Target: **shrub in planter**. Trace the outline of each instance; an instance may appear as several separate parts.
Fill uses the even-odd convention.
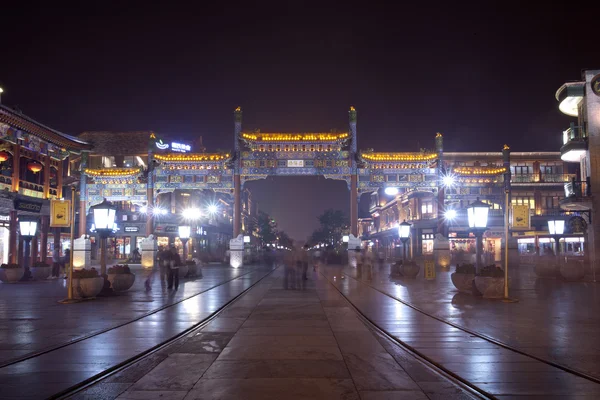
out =
[[[88,270],[86,269],[75,270],[72,272],[73,282],[72,282],[75,295],[80,298],[90,298],[95,297],[102,291],[104,284],[104,278],[98,274],[98,272],[94,267]]]
[[[504,270],[494,265],[490,265],[481,269],[479,273],[475,277],[475,284],[476,288],[484,298],[502,298],[504,294]]]
[[[560,266],[560,275],[564,280],[569,281],[578,281],[583,279],[585,275],[585,267],[583,262],[576,260],[569,260],[565,263]]]
[[[475,265],[471,264],[457,264],[455,272],[451,274],[451,279],[453,284],[459,291],[464,293],[473,294],[473,281],[475,277],[476,270]]]
[[[23,267],[22,267],[17,264],[0,264],[0,281],[7,283],[14,283],[19,281],[23,276],[25,271]]]
[[[416,278],[420,270],[420,268],[418,264],[414,261],[407,261],[402,263],[399,268],[400,272],[401,275],[408,278]]]
[[[47,279],[50,275],[51,271],[51,267],[50,265],[40,261],[38,261],[30,268],[32,276],[34,280],[43,280]]]
[[[109,268],[108,271],[107,278],[113,290],[116,292],[126,291],[132,287],[135,281],[135,274],[133,274],[127,264],[122,265],[115,265]]]

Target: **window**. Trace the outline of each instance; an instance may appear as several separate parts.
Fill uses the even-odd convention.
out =
[[[534,196],[516,196],[512,198],[512,205],[529,205],[529,209],[534,210],[535,208],[535,201],[533,197]]]
[[[432,254],[433,252],[433,242],[434,236],[433,238],[433,233],[425,233],[427,234],[422,234],[422,254]]]
[[[421,214],[424,215],[429,214],[433,214],[433,202],[430,200],[426,201],[422,201],[421,206]]]

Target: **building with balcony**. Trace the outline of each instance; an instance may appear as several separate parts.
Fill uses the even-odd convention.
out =
[[[61,228],[50,228],[50,199],[70,198],[70,192],[63,193],[63,186],[69,173],[70,159],[91,148],[90,144],[83,140],[63,133],[42,124],[25,115],[21,111],[0,105],[0,223],[0,262],[20,263],[23,255],[23,241],[18,232],[18,218],[25,215],[38,217],[38,235],[32,239],[31,262],[50,260],[54,247],[65,249],[61,238]]]
[[[600,224],[597,217],[592,217],[600,206],[600,173],[600,138],[600,70],[584,70],[579,81],[565,83],[556,91],[556,99],[559,103],[559,110],[569,116],[576,118],[562,133],[563,144],[560,150],[562,160],[576,166],[578,170],[578,175],[564,185],[565,197],[560,201],[561,206],[565,211],[585,214],[587,218],[579,222],[578,226],[586,232],[590,261],[598,269],[598,260],[597,253],[600,248]]]

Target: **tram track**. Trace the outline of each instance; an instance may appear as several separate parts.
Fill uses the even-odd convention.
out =
[[[239,299],[250,290],[272,274],[278,267],[274,267],[267,271],[253,283],[236,295],[222,304],[208,316],[183,329],[167,339],[107,368],[96,374],[49,396],[45,395],[36,398],[59,399],[66,399],[102,380],[124,369],[172,344],[186,335],[202,328],[216,318],[230,305]],[[240,275],[222,282],[172,303],[165,305],[119,325],[113,326],[94,333],[57,346],[24,356],[22,360],[13,360],[0,367],[0,375],[3,369],[17,367],[22,363],[28,363],[43,356],[91,339],[142,320],[152,315],[178,305],[193,298],[209,292],[259,270],[261,268],[255,268]]]
[[[489,336],[438,317],[427,312],[415,305],[399,298],[376,287],[369,283],[356,278],[342,271],[341,274],[382,294],[428,317],[468,334],[505,349],[532,359],[594,383],[600,384],[600,378],[591,375],[573,368],[561,364],[535,355],[508,344]],[[394,337],[394,341],[400,343],[404,346],[412,349],[415,353],[419,354],[420,352],[412,346]],[[351,303],[350,299],[326,276],[324,275],[327,280]],[[386,336],[393,336],[380,327],[374,322],[365,316],[370,322],[384,332],[386,332]]]
[[[115,325],[72,339],[72,340],[31,352],[22,356],[5,361],[0,362],[0,370],[5,367],[19,363],[51,352],[97,336],[110,331],[127,325],[152,315],[190,299],[214,289],[225,284],[249,274],[257,270],[257,268],[254,268],[241,275],[234,277],[176,301],[159,307],[142,314],[134,318],[119,324]]]

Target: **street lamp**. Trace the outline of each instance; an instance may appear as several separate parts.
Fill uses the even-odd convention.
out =
[[[24,265],[25,269],[29,268],[29,264],[30,244],[31,240],[36,234],[38,222],[36,218],[29,217],[25,216],[20,216],[18,222],[19,222],[20,236],[24,239],[25,243],[24,256]]]
[[[116,207],[105,199],[102,202],[90,208],[93,214],[94,227],[100,238],[101,244],[101,275],[106,275],[106,240],[115,230],[116,226],[115,222],[116,212]]]
[[[190,236],[191,231],[191,227],[187,225],[180,225],[178,228],[179,237],[183,245],[183,260],[186,261],[187,259],[187,243]]]
[[[556,258],[558,263],[560,263],[560,255],[559,257],[560,250],[560,246],[559,241],[561,236],[564,234],[565,222],[564,220],[548,220],[548,227],[550,235],[553,237],[556,243]]]
[[[403,263],[406,263],[406,244],[410,236],[410,234],[411,224],[406,222],[405,220],[400,224],[399,225],[398,230],[399,236],[403,244]]]
[[[481,267],[481,260],[482,252],[481,250],[483,246],[482,242],[483,234],[487,229],[488,221],[489,205],[482,202],[477,197],[477,200],[468,206],[467,210],[469,227],[476,237],[476,271],[478,272]]]

